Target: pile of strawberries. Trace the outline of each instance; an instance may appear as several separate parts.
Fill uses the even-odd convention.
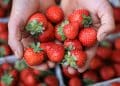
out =
[[[70,66],[76,69],[79,67],[83,67],[85,64],[87,59],[87,55],[84,49],[94,46],[97,40],[97,34],[96,30],[92,27],[92,19],[89,12],[87,10],[83,9],[78,9],[74,11],[66,18],[65,17],[63,11],[60,7],[56,6],[51,6],[46,10],[45,14],[38,12],[39,13],[34,13],[29,19],[26,25],[25,30],[35,39],[35,43],[32,43],[30,47],[26,48],[24,54],[24,58],[28,65],[32,66],[36,66],[41,64],[46,61],[49,60],[55,63],[62,63],[63,65]]]
[[[22,61],[20,62],[18,62],[15,64],[3,63],[5,64],[0,65],[0,86],[59,86],[59,82],[57,78],[53,73],[52,71],[46,71],[48,72],[43,71],[39,71],[34,69],[32,69],[26,66],[24,62]]]
[[[8,45],[8,30],[7,23],[4,23],[0,22],[0,58],[6,56],[13,54],[12,53],[12,52],[9,46]]]
[[[110,40],[103,41],[100,43],[98,48],[97,49],[96,56],[91,60],[89,69],[83,73],[81,74],[80,75],[77,71],[75,74],[70,74],[65,67],[62,67],[63,74],[66,80],[63,81],[66,81],[67,80],[66,84],[70,86],[87,86],[91,84],[95,84],[96,82],[100,82],[108,80],[115,78],[120,77],[120,38],[116,38],[116,39],[112,41]],[[115,83],[112,85],[110,86],[120,86],[120,84],[116,85],[114,85]]]

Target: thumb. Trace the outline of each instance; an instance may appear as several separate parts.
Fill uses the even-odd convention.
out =
[[[115,25],[114,20],[112,8],[107,1],[103,4],[104,5],[100,7],[98,11],[98,15],[101,21],[101,25],[99,29],[98,28],[98,33],[97,37],[98,41],[101,41],[105,39],[105,37],[115,29]]]

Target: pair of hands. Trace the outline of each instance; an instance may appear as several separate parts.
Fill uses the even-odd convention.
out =
[[[12,10],[8,26],[9,28],[9,44],[15,54],[18,58],[22,58],[23,56],[24,49],[33,41],[32,37],[25,32],[24,27],[29,17],[34,13],[38,11],[43,12],[50,6],[53,5],[55,5],[55,1],[53,0],[35,0],[37,1],[31,0],[13,0],[13,3]],[[113,15],[112,8],[107,0],[87,0],[61,0],[61,5],[60,5],[63,10],[65,14],[65,16],[69,15],[73,10],[81,8],[87,9],[91,14],[93,21],[93,25],[97,30],[98,31],[97,36],[97,40],[100,41],[104,39],[109,33],[113,31],[115,27]],[[81,72],[85,71],[87,69],[92,58],[95,54],[95,53],[97,46],[96,44],[95,46],[86,50],[87,56],[88,54],[88,59],[85,66],[83,68],[79,68],[78,71]],[[49,61],[45,63],[44,63],[39,66],[33,68],[36,68],[40,70],[46,70],[55,66],[55,65],[56,64]],[[68,72],[72,74],[77,70],[71,69],[73,68],[68,67]]]

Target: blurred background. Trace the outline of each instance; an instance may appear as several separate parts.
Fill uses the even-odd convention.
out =
[[[115,31],[110,34],[106,39],[100,43],[96,53],[96,55],[92,60],[90,64],[90,68],[82,74],[75,73],[77,74],[73,75],[70,75],[68,72],[67,73],[65,68],[59,66],[55,69],[50,70],[46,72],[44,71],[40,71],[32,69],[27,66],[24,61],[17,61],[17,60],[10,48],[8,44],[8,23],[12,5],[12,0],[0,0],[0,86],[68,86],[68,83],[71,79],[71,77],[76,76],[80,76],[80,78],[82,82],[84,85],[82,86],[88,86],[92,84],[92,86],[93,86],[94,83],[94,86],[114,86],[110,84],[114,82],[120,82],[120,78],[119,80],[120,74],[120,0],[109,0],[113,8],[114,15],[116,26],[116,27]],[[53,80],[57,85],[48,85],[49,82],[50,84]],[[56,3],[59,4],[60,2],[60,0],[56,0]],[[116,86],[120,86],[120,85],[113,85]],[[48,79],[51,78],[52,76],[52,79]]]

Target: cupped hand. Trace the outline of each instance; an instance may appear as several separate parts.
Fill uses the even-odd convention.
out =
[[[13,0],[13,3],[12,10],[8,26],[9,28],[9,39],[8,41],[10,46],[14,53],[15,53],[16,57],[21,58],[23,57],[24,49],[30,45],[30,43],[34,41],[34,39],[26,32],[25,31],[24,26],[25,28],[25,24],[26,24],[29,17],[34,13],[38,11],[40,11],[44,12],[45,8],[46,10],[48,6],[55,4],[54,0],[51,0],[47,2],[44,0],[35,0],[37,1],[33,0]],[[39,66],[33,68],[35,68],[41,70],[45,70],[49,68],[47,67],[53,67],[54,65],[55,64],[49,61],[45,63],[44,63]]]
[[[114,30],[115,26],[113,15],[112,7],[110,5],[108,1],[109,0],[88,0],[90,1],[86,0],[62,0],[61,4],[61,8],[64,10],[66,17],[71,13],[73,12],[73,10],[79,9],[81,8],[86,9],[90,12],[93,22],[93,27],[97,29],[97,40],[100,41],[104,40],[106,36],[112,32]],[[76,71],[83,72],[88,69],[89,65],[89,64],[91,60],[95,54],[95,52],[97,48],[97,43],[95,46],[86,50],[87,56],[89,57],[87,57],[88,59],[84,67],[82,68],[78,68],[78,70]],[[76,70],[72,69],[74,68],[68,67],[68,72],[72,74],[75,73]]]

